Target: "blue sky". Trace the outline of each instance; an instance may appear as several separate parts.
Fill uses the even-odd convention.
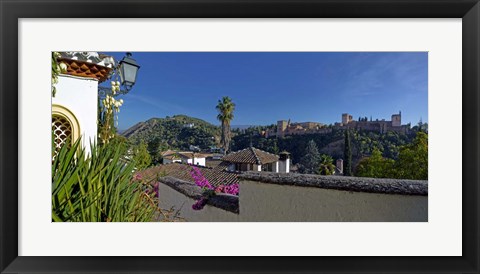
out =
[[[125,102],[119,114],[119,129],[126,129],[139,122],[155,117],[162,117],[183,114],[202,119],[214,124],[220,124],[216,119],[217,112],[215,107],[221,96],[230,96],[236,105],[235,115],[232,125],[263,125],[274,124],[278,120],[289,119],[293,122],[314,121],[328,124],[341,121],[341,113],[349,113],[357,120],[359,116],[390,120],[392,114],[402,111],[402,124],[410,122],[414,125],[421,119],[428,123],[428,52],[422,52],[225,52],[133,52],[133,56],[141,66],[135,86],[129,94],[121,96]],[[105,52],[120,61],[125,54],[121,52]]]

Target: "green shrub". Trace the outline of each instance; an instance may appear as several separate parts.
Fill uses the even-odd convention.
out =
[[[71,145],[64,145],[55,157],[52,166],[52,220],[56,222],[72,221],[77,222],[135,222],[152,221],[159,210],[152,187],[137,180],[133,180],[133,173],[134,163],[124,160],[125,147],[112,145],[91,146],[91,152],[87,155],[79,140]]]

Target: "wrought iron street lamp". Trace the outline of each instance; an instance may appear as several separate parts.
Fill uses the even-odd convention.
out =
[[[135,83],[137,78],[138,71],[140,67],[136,60],[132,58],[132,54],[129,52],[127,52],[125,57],[119,62],[117,67],[115,67],[113,73],[111,77],[112,80],[117,80],[119,76],[121,90],[115,95],[123,94],[127,94],[131,90]],[[112,96],[110,87],[104,87],[100,86],[98,87],[100,94],[100,96],[103,97],[108,94]]]
[[[128,92],[132,88],[136,81],[137,74],[140,67],[136,61],[136,60],[132,58],[132,54],[129,52],[127,52],[125,57],[119,62],[119,73],[121,81],[121,86],[125,87],[126,91]]]

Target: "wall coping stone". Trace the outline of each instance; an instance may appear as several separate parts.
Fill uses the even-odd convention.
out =
[[[160,177],[158,181],[170,187],[186,196],[197,200],[201,198],[203,193],[202,189],[198,186],[193,183],[186,181],[181,180],[177,178],[169,176],[164,177]],[[238,196],[229,194],[219,193],[208,199],[207,204],[224,210],[238,214],[239,212],[239,201]]]
[[[308,174],[288,173],[258,172],[254,171],[250,171],[237,175],[241,183],[245,181],[252,181],[272,184],[322,188],[356,192],[380,193],[387,194],[411,195],[428,196],[428,180],[422,180],[391,179],[377,178],[356,177],[338,176],[328,176]]]

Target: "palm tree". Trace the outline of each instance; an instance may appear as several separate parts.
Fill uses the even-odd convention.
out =
[[[235,108],[235,105],[229,97],[224,97],[218,101],[216,108],[219,112],[217,118],[221,123],[221,145],[224,149],[225,153],[229,150],[230,140],[231,142],[230,123],[234,117],[233,113]]]
[[[322,154],[320,158],[320,161],[319,174],[324,175],[333,175],[335,170],[335,166],[333,163],[333,159],[332,157],[328,155]]]

